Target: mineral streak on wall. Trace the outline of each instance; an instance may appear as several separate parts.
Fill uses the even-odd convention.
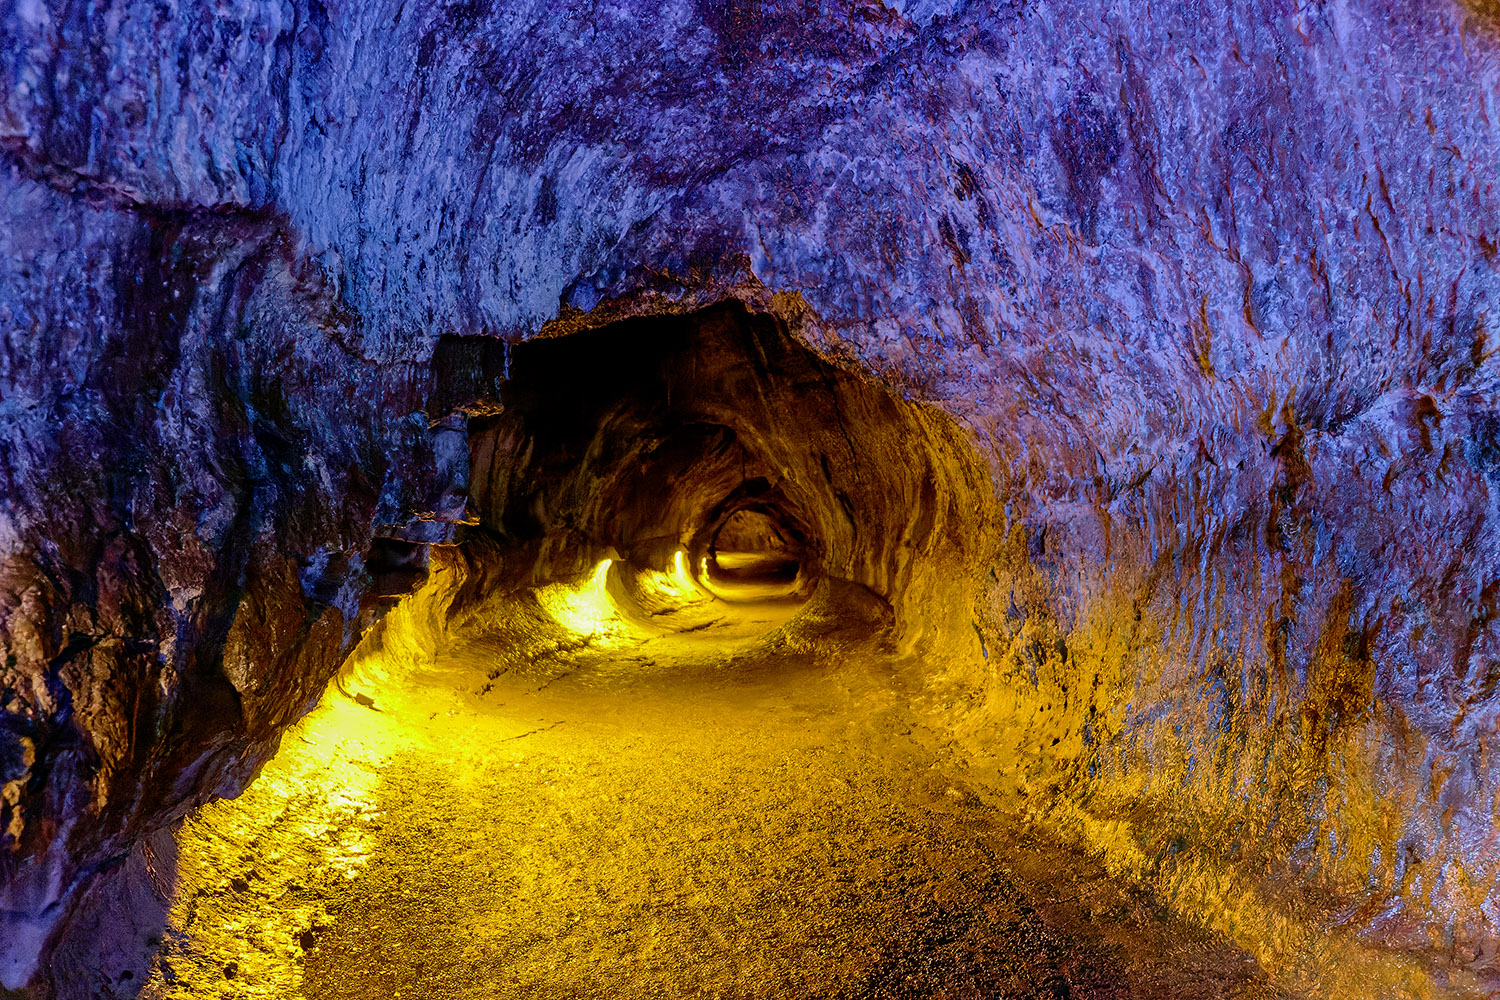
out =
[[[1500,411],[1495,350],[1500,294],[1500,14],[1476,0],[1195,3],[622,3],[614,6],[292,2],[241,6],[24,0],[0,12],[0,918],[0,983],[14,989],[38,975],[83,892],[149,833],[247,783],[385,603],[423,579],[431,544],[452,544],[472,516],[470,449],[476,372],[503,379],[524,341],[735,300],[828,366],[949,414],[993,486],[989,525],[943,533],[953,556],[885,587],[909,639],[939,665],[933,688],[996,793],[1025,797],[1032,819],[1273,964],[1307,947],[1396,949],[1457,983],[1478,983],[1500,960],[1497,873]],[[854,533],[832,539],[841,572],[877,574],[921,560]],[[585,570],[607,553],[540,542],[532,566]],[[869,476],[901,474],[876,440]]]

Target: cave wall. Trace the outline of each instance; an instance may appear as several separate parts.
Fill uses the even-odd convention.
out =
[[[6,272],[0,283],[0,638],[0,807],[4,982],[18,983],[69,893],[158,817],[244,782],[357,633],[372,535],[415,544],[449,538],[468,475],[428,363],[440,335],[518,340],[734,298],[780,319],[817,351],[960,418],[991,468],[1005,528],[988,560],[989,595],[957,618],[949,659],[955,717],[996,780],[1028,791],[1040,823],[1089,845],[1208,923],[1275,916],[1293,884],[1365,938],[1478,970],[1496,959],[1497,631],[1495,326],[1500,29],[1492,6],[1443,0],[1202,3],[677,3],[592,6],[294,2],[241,6],[25,1],[0,9],[0,175]]]
[[[0,433],[3,437],[0,590],[0,977],[14,987],[79,890],[118,865],[137,840],[213,796],[237,793],[275,749],[282,729],[310,708],[370,617],[365,554],[376,527],[396,535],[442,484],[431,433],[419,409],[428,389],[426,367],[371,367],[359,353],[360,332],[316,271],[291,254],[275,226],[254,218],[118,207],[31,180],[12,160],[4,166],[3,298],[0,302]]]

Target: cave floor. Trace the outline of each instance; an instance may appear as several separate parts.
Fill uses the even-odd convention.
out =
[[[764,634],[792,614],[792,604],[731,605],[694,631],[560,651],[525,670],[496,671],[483,641],[461,644],[413,671],[402,686],[362,691],[356,679],[330,692],[245,793],[188,819],[177,836],[176,885],[167,934],[144,993],[146,997],[469,998],[511,997],[1242,998],[1279,996],[1241,951],[1171,920],[1083,858],[1029,839],[1020,825],[976,795],[953,748],[929,725],[894,653],[834,636],[816,651]]]

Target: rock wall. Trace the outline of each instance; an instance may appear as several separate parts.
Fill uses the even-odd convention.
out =
[[[309,708],[359,632],[364,552],[383,508],[403,504],[386,454],[402,436],[401,420],[370,415],[411,411],[411,370],[363,365],[356,337],[314,271],[301,270],[274,227],[256,219],[118,208],[35,181],[13,159],[4,166],[5,215],[0,408],[4,505],[0,510],[0,643],[5,657],[0,692],[0,938],[5,982],[13,986],[75,891],[124,855],[137,838],[213,795],[236,793],[275,748],[281,729]]]
[[[402,2],[181,5],[24,0],[0,9],[0,242],[0,645],[0,981],[17,986],[77,890],[145,831],[248,779],[360,631],[362,594],[400,588],[464,512],[463,425],[444,421],[447,376],[430,364],[440,336],[522,339],[734,298],[777,316],[825,356],[959,417],[990,464],[1006,528],[984,571],[990,590],[941,647],[955,721],[1001,786],[1027,793],[1037,822],[1090,845],[1174,904],[1277,959],[1328,922],[1375,944],[1418,950],[1451,975],[1484,975],[1500,957],[1497,849],[1497,436],[1496,365],[1500,32],[1492,6],[1440,0],[1332,0],[1322,3],[755,3],[413,5]]]

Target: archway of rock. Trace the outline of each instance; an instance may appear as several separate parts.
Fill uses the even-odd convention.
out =
[[[708,539],[706,551],[698,560],[704,585],[725,601],[752,600],[759,597],[799,593],[807,587],[816,567],[810,565],[809,542],[794,513],[783,508],[765,487],[740,492],[734,503],[712,520],[702,536]]]
[[[172,930],[151,976],[153,997],[214,995],[227,978],[282,983],[306,997],[671,996],[843,997],[1259,995],[1255,970],[1229,947],[1124,904],[1125,894],[1086,860],[1031,841],[982,802],[934,707],[952,703],[954,674],[981,668],[967,606],[996,535],[989,476],[953,420],[819,358],[777,321],[731,305],[688,316],[645,318],[504,350],[479,341],[445,340],[435,360],[434,414],[462,413],[469,433],[471,526],[458,544],[433,548],[428,579],[368,634],[329,694],[240,800],[214,804],[183,827]],[[1110,929],[1096,926],[1092,914],[1106,905],[1118,916]]]
[[[807,591],[823,576],[849,581],[896,605],[924,567],[972,568],[991,529],[988,477],[956,423],[938,412],[906,402],[883,387],[834,366],[797,343],[777,321],[750,315],[736,304],[687,317],[649,317],[579,334],[524,343],[507,354],[502,392],[489,396],[470,388],[493,382],[493,376],[467,376],[435,391],[440,406],[468,408],[473,461],[470,491],[483,536],[504,554],[497,572],[505,582],[555,580],[581,575],[608,554],[633,566],[665,571],[680,550],[688,553],[692,573],[699,574],[718,534],[742,517],[759,516],[773,522],[778,544],[797,563]],[[472,365],[472,346],[452,340],[440,346],[437,373]]]

